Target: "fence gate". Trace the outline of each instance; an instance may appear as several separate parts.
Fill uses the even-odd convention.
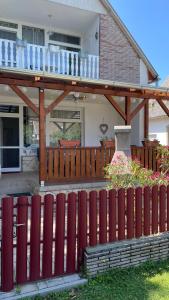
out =
[[[32,281],[68,274],[74,273],[78,270],[77,257],[77,239],[76,210],[76,194],[71,193],[66,201],[65,194],[59,194],[55,199],[53,195],[47,195],[43,198],[37,196],[27,197],[23,196],[16,199],[9,197],[2,199],[2,232],[1,255],[1,287],[2,291],[8,291],[12,290],[15,284],[21,284]]]

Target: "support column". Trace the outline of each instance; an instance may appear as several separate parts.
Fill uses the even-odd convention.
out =
[[[41,186],[44,186],[44,184],[46,177],[46,121],[45,104],[44,89],[39,89],[39,181]]]
[[[130,117],[131,107],[131,99],[128,95],[126,98],[125,96],[125,110],[126,118],[125,125],[130,125],[131,123]]]
[[[144,138],[148,138],[149,134],[149,102],[148,100],[145,104],[144,109]]]

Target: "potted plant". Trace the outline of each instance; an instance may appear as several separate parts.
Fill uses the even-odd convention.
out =
[[[151,140],[147,138],[145,138],[142,142],[143,146],[146,147],[157,147],[159,145],[159,141],[157,139]]]
[[[80,147],[80,140],[70,140],[62,139],[57,142],[59,142],[59,146],[63,148],[76,147]]]
[[[104,136],[100,139],[100,143],[102,147],[109,148],[107,147],[111,148],[109,147],[115,147],[115,140],[112,138],[106,137],[108,136]]]

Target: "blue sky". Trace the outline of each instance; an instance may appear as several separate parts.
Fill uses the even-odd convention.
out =
[[[109,0],[114,8],[129,30],[135,39],[157,71],[162,82],[169,73],[169,0]]]

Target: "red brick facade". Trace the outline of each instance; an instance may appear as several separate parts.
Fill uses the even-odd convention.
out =
[[[140,60],[137,54],[118,25],[113,19],[112,16],[106,15],[100,15],[100,77],[101,79],[118,81],[134,83],[140,83]]]

